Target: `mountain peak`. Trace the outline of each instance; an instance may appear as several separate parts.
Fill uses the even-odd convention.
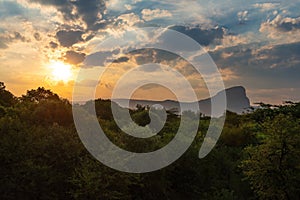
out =
[[[198,103],[201,113],[206,114],[204,115],[210,116],[211,110],[211,101],[212,99],[216,102],[222,101],[222,95],[225,91],[226,95],[227,101],[227,110],[240,114],[246,111],[246,109],[250,107],[250,103],[249,99],[246,94],[246,89],[242,86],[236,86],[234,87],[228,88],[224,90],[219,92],[214,96],[210,98],[198,101],[198,102],[193,102],[189,103],[185,102],[181,102],[184,107],[185,108],[180,108],[179,102],[172,100],[159,101],[139,100],[130,100],[129,106],[132,110],[133,109],[135,108],[137,104],[139,104],[143,106],[151,106],[155,104],[159,104],[165,107],[166,110],[174,109],[174,108],[182,112],[182,111],[189,110],[189,108],[193,108],[190,106],[195,103]],[[124,100],[118,99],[120,100],[113,100],[115,101],[122,107],[126,107],[126,104],[123,102],[128,102],[128,100]],[[222,113],[219,114],[222,115]]]
[[[242,86],[235,86],[233,87],[232,87],[225,89],[226,93],[228,91],[242,91],[246,92],[246,89]]]

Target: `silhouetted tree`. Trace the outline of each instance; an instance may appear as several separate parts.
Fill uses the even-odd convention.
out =
[[[23,101],[28,101],[38,103],[45,100],[60,100],[59,96],[56,94],[55,94],[50,90],[48,90],[42,87],[39,87],[39,88],[35,90],[31,90],[27,91],[27,94],[22,96],[21,99]]]
[[[0,82],[0,106],[7,107],[13,106],[16,103],[16,99],[13,94],[6,90],[6,87],[4,83],[2,82]]]

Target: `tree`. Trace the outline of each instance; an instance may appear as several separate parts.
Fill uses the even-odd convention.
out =
[[[264,133],[266,136],[263,140],[261,145],[257,146],[251,146],[245,149],[245,153],[249,156],[242,162],[241,167],[246,177],[250,182],[254,191],[260,199],[297,199],[300,195],[299,187],[300,181],[300,148],[299,144],[300,140],[299,134],[300,130],[299,120],[283,114],[280,114],[272,120],[268,121],[264,124]]]
[[[34,90],[27,91],[27,94],[22,96],[20,100],[27,101],[38,103],[44,100],[60,100],[59,96],[51,91],[52,90],[47,90],[43,87],[39,87],[38,89]]]
[[[33,112],[32,113],[32,120],[34,120],[34,122],[38,124],[49,125],[56,124],[54,123],[64,126],[70,125],[73,123],[72,110],[71,105],[67,102],[63,101],[59,101],[47,100],[48,101],[43,101],[36,105]]]
[[[4,83],[2,82],[0,82],[0,106],[6,107],[10,107],[12,106],[16,103],[16,99],[12,93],[6,90],[6,87]]]
[[[0,91],[5,90],[6,87],[3,82],[0,82]]]
[[[140,126],[144,126],[144,127],[150,123],[151,121],[149,114],[149,111],[145,110],[139,110],[135,112],[132,116],[132,118],[134,121],[135,122]]]

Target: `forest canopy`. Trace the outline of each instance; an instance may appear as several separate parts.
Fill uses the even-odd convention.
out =
[[[0,199],[172,199],[298,199],[300,194],[300,103],[292,102],[286,102],[281,105],[269,105],[261,103],[260,107],[247,113],[240,115],[228,111],[224,128],[217,145],[209,155],[203,159],[198,159],[198,153],[209,124],[210,117],[201,117],[197,136],[191,147],[181,158],[171,165],[159,171],[143,174],[132,174],[116,171],[107,167],[92,157],[82,144],[77,134],[73,121],[71,103],[51,91],[41,87],[37,89],[27,91],[22,97],[17,97],[7,90],[5,84],[0,82]],[[98,99],[95,103],[96,111],[99,122],[107,135],[114,143],[125,149],[136,152],[148,152],[159,148],[167,143],[173,138],[180,123],[180,116],[172,112],[168,112],[167,121],[164,127],[157,136],[144,141],[130,137],[121,131],[113,120],[110,107],[111,101]],[[130,112],[134,121],[141,126],[146,126],[149,122],[148,108],[140,106]]]

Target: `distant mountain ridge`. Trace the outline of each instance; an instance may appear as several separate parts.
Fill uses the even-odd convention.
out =
[[[129,108],[134,109],[138,104],[144,106],[152,106],[158,104],[162,105],[167,110],[175,109],[180,112],[188,110],[194,110],[191,109],[193,104],[198,103],[199,107],[201,113],[207,116],[211,116],[211,101],[212,99],[216,102],[220,101],[223,94],[226,93],[227,101],[227,110],[240,114],[246,111],[250,106],[250,101],[246,94],[246,89],[242,86],[235,86],[237,87],[232,87],[219,92],[213,97],[202,100],[195,102],[182,102],[183,107],[180,110],[180,105],[178,101],[170,100],[159,101],[145,100],[137,100],[133,99],[129,100]],[[116,99],[112,100],[122,107],[127,108],[128,100],[126,99]]]

